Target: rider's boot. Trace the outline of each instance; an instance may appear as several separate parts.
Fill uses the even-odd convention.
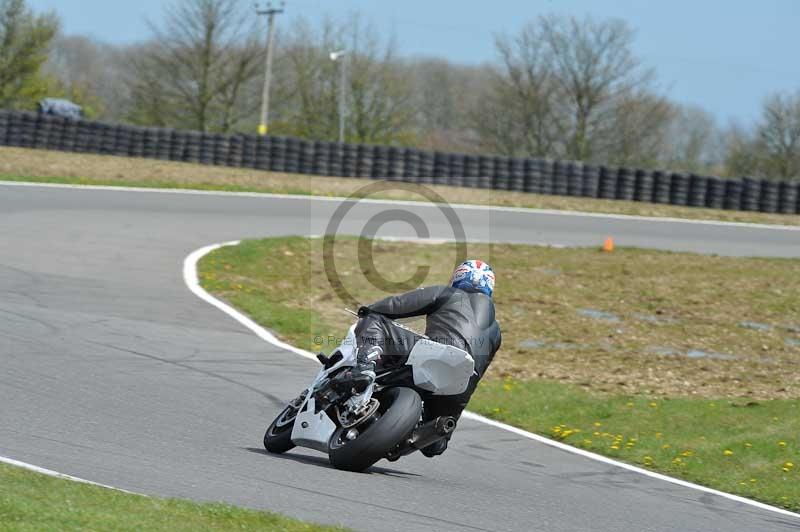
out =
[[[359,351],[356,365],[343,373],[337,377],[337,384],[342,387],[351,387],[359,393],[363,392],[369,385],[373,383],[376,377],[375,369],[376,363],[383,351],[380,346],[372,346],[364,352]]]

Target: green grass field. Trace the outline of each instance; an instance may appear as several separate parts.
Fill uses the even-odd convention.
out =
[[[219,531],[250,530],[292,532],[336,531],[345,529],[314,525],[274,514],[238,508],[224,504],[202,504],[182,500],[147,497],[51,477],[0,463],[0,531],[87,531],[92,530],[115,531],[195,531],[200,530]]]
[[[800,443],[798,439],[798,420],[800,416],[800,403],[797,399],[752,401],[730,398],[700,400],[683,397],[658,397],[598,394],[589,392],[572,385],[537,380],[523,381],[493,379],[482,382],[468,407],[478,413],[564,442],[574,446],[731,493],[764,501],[796,511],[800,509]]]
[[[473,256],[488,257],[499,276],[495,299],[505,342],[469,407],[474,411],[568,443],[658,471],[795,510],[800,510],[800,390],[796,365],[800,357],[800,309],[798,263],[793,260],[730,258],[630,249],[605,254],[595,249],[560,249],[513,245],[471,246]],[[320,239],[281,238],[247,242],[210,253],[199,264],[200,281],[208,291],[226,300],[296,346],[329,352],[334,346],[328,335],[342,335],[353,318],[340,309],[360,303],[340,300],[333,294],[324,271]],[[426,285],[447,280],[453,253],[452,245],[423,245],[374,241],[375,269],[396,280],[408,278],[418,265],[431,265]],[[334,254],[340,281],[367,303],[384,295],[364,277],[357,260],[357,239],[338,239]],[[280,273],[270,266],[281,261]],[[424,324],[412,321],[410,325],[419,329]]]

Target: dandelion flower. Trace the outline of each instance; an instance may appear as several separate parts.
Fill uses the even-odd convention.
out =
[[[724,455],[726,456],[730,456],[734,454],[732,450],[728,449],[725,449],[723,452]]]
[[[602,425],[602,423],[596,421],[592,424],[596,427],[601,427]]]
[[[663,446],[662,444],[662,449],[668,449],[672,446],[669,444],[664,444]]]
[[[752,446],[752,444],[748,442],[744,443],[744,446],[748,448],[751,448]]]
[[[650,405],[649,406],[653,408],[656,408],[658,406],[656,402],[652,402],[648,404]]]
[[[785,441],[778,441],[777,444],[781,447],[786,447],[786,445],[787,445]]]

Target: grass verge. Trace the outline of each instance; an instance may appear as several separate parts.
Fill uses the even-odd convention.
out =
[[[800,283],[797,260],[726,258],[623,248],[611,254],[592,249],[560,249],[514,245],[470,246],[469,254],[490,261],[498,274],[496,301],[505,343],[469,407],[485,415],[616,458],[721,489],[796,510],[800,509],[800,400],[800,386],[795,368],[800,355]],[[293,344],[312,350],[331,350],[349,324],[352,318],[341,311],[342,306],[359,304],[333,296],[322,258],[321,240],[295,237],[249,241],[208,254],[198,265],[203,287],[228,301]],[[375,270],[395,281],[409,278],[419,265],[431,266],[425,285],[447,280],[454,252],[452,244],[428,245],[376,241],[372,243]],[[372,285],[359,264],[358,239],[338,237],[334,253],[339,281],[366,303],[386,295]]]
[[[314,525],[274,514],[239,508],[224,504],[197,503],[181,500],[139,496],[114,490],[51,477],[0,463],[0,529],[18,531],[63,530],[152,531],[180,531],[211,530],[215,531],[254,530],[296,532],[332,531],[345,529]]]
[[[371,180],[298,175],[134,158],[69,153],[53,151],[0,147],[0,180],[72,184],[213,190],[240,192],[244,191],[307,195],[348,196]],[[461,187],[431,186],[446,202],[618,214],[759,223],[783,225],[800,225],[800,216],[705,209],[624,201],[542,195]],[[376,198],[415,200],[424,199],[417,194],[403,190],[375,194]]]
[[[469,409],[486,416],[600,454],[727,492],[758,500],[800,512],[800,447],[798,440],[798,417],[800,413],[800,400],[773,400],[749,402],[732,399],[700,399],[596,394],[572,385],[537,380],[525,381],[491,379],[481,383],[470,403]]]

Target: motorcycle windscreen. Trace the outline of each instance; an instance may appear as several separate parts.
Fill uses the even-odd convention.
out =
[[[470,378],[474,372],[474,361],[470,354],[458,348],[423,339],[416,343],[409,356],[406,364],[412,366],[413,377],[415,385],[420,388],[431,392],[435,395],[457,395],[466,391]]]

